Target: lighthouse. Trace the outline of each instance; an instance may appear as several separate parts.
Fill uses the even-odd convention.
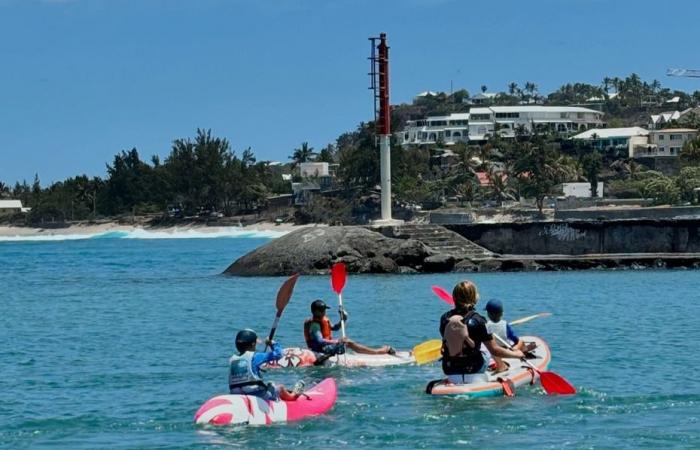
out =
[[[381,219],[373,222],[374,225],[394,225],[402,222],[392,219],[391,172],[391,155],[390,151],[391,121],[389,94],[389,48],[386,41],[386,34],[382,32],[378,38],[369,38],[372,44],[370,60],[371,60],[371,88],[374,94],[375,125],[379,143],[380,158],[381,202]]]

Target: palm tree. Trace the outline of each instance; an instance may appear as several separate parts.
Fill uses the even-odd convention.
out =
[[[608,93],[612,82],[612,78],[605,76],[602,82],[603,86],[603,88],[606,94]]]
[[[9,185],[6,184],[2,182],[0,182],[0,198],[9,198],[11,195],[11,191]]]
[[[487,90],[487,86],[486,85],[482,85],[481,88],[482,93],[486,93]]]
[[[296,166],[304,162],[309,162],[314,153],[313,148],[309,146],[308,142],[303,142],[300,148],[295,148],[293,154],[288,158],[294,160],[293,166]]]
[[[538,89],[537,85],[533,82],[529,82],[528,80],[525,85],[525,91],[529,93],[530,95],[534,95],[534,94]]]
[[[519,85],[515,82],[510,82],[508,85],[509,93],[514,96],[519,91],[518,86]]]

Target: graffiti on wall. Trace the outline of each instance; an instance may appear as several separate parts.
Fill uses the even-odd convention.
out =
[[[539,232],[539,236],[550,236],[555,238],[561,241],[572,241],[585,238],[587,232],[584,230],[579,230],[572,228],[566,224],[558,224],[554,225],[550,225],[546,226],[543,230]]]

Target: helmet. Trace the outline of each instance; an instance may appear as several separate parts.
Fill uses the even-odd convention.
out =
[[[502,314],[503,312],[503,306],[501,301],[497,299],[492,299],[487,302],[487,303],[485,307],[485,310],[490,313],[495,315]]]
[[[243,352],[249,348],[251,344],[257,343],[257,336],[256,332],[251,329],[243,329],[237,333],[236,337],[235,342],[236,347],[239,352]]]
[[[312,313],[318,311],[324,311],[331,308],[322,300],[318,299],[311,303],[311,311]]]

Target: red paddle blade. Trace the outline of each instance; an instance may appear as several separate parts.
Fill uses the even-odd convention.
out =
[[[337,263],[332,266],[331,273],[331,280],[332,288],[337,295],[341,294],[346,282],[346,269],[344,263]]]
[[[544,371],[540,373],[540,379],[542,386],[548,395],[558,394],[559,395],[571,395],[576,394],[576,388],[565,379],[556,373],[547,371]]]
[[[439,286],[435,285],[434,284],[431,288],[434,293],[441,299],[450,305],[454,305],[454,301],[450,293],[449,294],[446,290]]]
[[[283,283],[279,290],[277,294],[276,302],[277,314],[280,315],[290,300],[297,280],[300,274],[294,274]]]

